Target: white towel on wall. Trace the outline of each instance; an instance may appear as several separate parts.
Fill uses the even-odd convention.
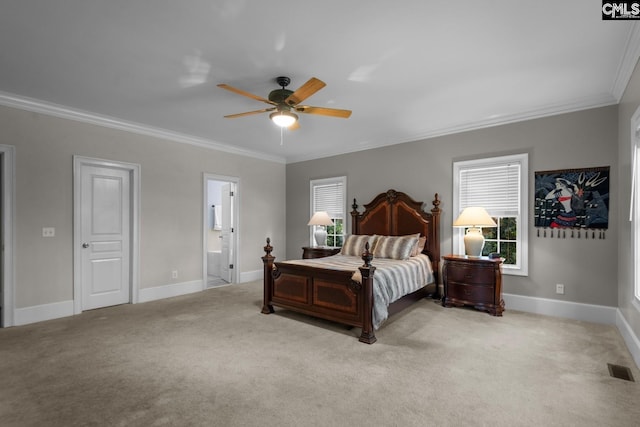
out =
[[[209,215],[210,216],[209,221],[210,225],[213,230],[221,230],[221,206],[212,205]]]

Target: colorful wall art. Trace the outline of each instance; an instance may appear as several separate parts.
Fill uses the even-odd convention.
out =
[[[534,220],[535,226],[539,227],[538,236],[546,237],[548,228],[550,237],[554,237],[554,229],[558,237],[581,237],[604,238],[604,230],[608,229],[610,167],[599,167],[535,172],[535,191]],[[539,234],[542,227],[543,235]]]

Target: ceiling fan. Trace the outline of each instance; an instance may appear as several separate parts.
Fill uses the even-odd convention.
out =
[[[281,127],[286,127],[292,130],[299,128],[298,117],[296,113],[314,114],[342,118],[347,118],[351,116],[351,111],[347,110],[301,105],[298,104],[303,101],[327,85],[317,78],[313,77],[294,92],[285,88],[291,83],[288,77],[281,76],[276,78],[276,81],[281,87],[270,92],[267,99],[230,86],[225,84],[218,84],[217,86],[235,93],[241,95],[272,105],[272,107],[258,110],[223,116],[226,118],[235,118],[267,112],[271,112],[270,117],[272,121]]]

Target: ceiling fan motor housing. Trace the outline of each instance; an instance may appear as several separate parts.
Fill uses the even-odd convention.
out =
[[[282,88],[283,89],[277,89],[270,92],[268,96],[268,99],[273,102],[279,104],[284,104],[286,99],[293,93],[293,91]]]

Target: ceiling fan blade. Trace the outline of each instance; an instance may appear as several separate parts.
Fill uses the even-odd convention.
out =
[[[299,120],[296,120],[296,121],[286,129],[290,130],[298,130],[300,127]]]
[[[261,97],[225,84],[218,84],[217,86],[224,89],[228,90],[237,94],[251,98],[255,100],[267,103],[273,105],[277,105],[276,103],[269,100]]]
[[[310,114],[324,115],[326,116],[342,118],[349,118],[352,112],[351,110],[347,110],[327,108],[320,107],[306,106],[296,106],[295,109],[298,112]]]
[[[285,101],[286,104],[291,105],[296,105],[309,97],[327,85],[324,82],[314,77],[313,77],[304,84],[288,97]]]
[[[275,107],[271,108],[269,108],[258,110],[241,113],[234,114],[223,116],[226,118],[235,118],[258,114],[275,110]]]

